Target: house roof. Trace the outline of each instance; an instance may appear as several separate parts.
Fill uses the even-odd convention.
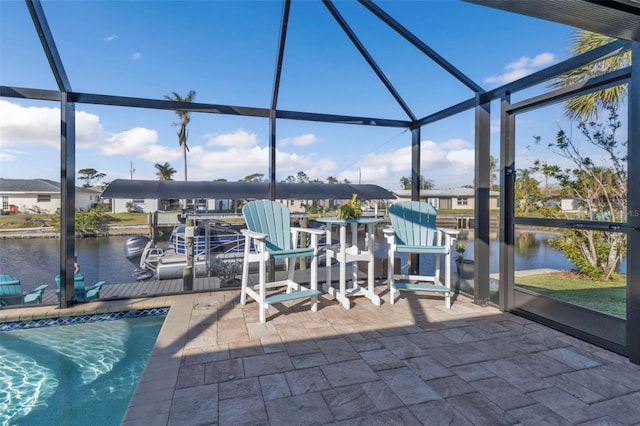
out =
[[[269,199],[269,183],[263,182],[162,181],[158,180],[136,180],[116,179],[109,184],[102,193],[102,198],[136,198],[171,199],[194,198],[219,199]],[[362,200],[392,199],[396,198],[392,193],[379,186],[371,184],[333,184],[311,183],[281,183],[276,183],[276,199],[296,199],[305,200],[328,199],[350,199],[354,193]]]
[[[12,179],[0,178],[0,192],[5,193],[38,193],[42,194],[49,193],[60,193],[60,183],[51,180],[43,179]],[[76,193],[87,193],[98,194],[98,192],[87,188],[80,187],[76,187]]]
[[[441,189],[423,190],[420,191],[420,198],[436,198],[459,197],[475,197],[475,190],[472,188],[462,187],[460,188]],[[398,197],[407,198],[411,198],[411,190],[397,190],[393,191]],[[490,191],[490,196],[494,196],[496,197],[501,194],[497,191]]]

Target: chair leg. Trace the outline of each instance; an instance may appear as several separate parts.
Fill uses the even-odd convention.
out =
[[[266,323],[266,316],[267,304],[265,303],[266,293],[266,259],[262,256],[259,263],[259,319],[261,323]]]
[[[240,301],[241,305],[245,305],[246,303],[247,288],[248,282],[248,275],[249,263],[246,258],[243,262],[242,282],[241,283],[241,296]]]
[[[444,272],[445,276],[444,283],[447,288],[451,289],[451,257],[448,252],[445,256],[445,270]],[[451,309],[451,291],[448,291],[445,296],[445,305],[447,309]]]
[[[313,235],[312,238],[312,244],[316,249],[311,259],[310,272],[310,289],[317,290],[318,286],[318,267],[317,244],[317,236]],[[311,305],[311,311],[317,312],[318,308],[318,299],[317,295],[312,297],[310,301]]]
[[[248,281],[249,263],[251,240],[248,236],[245,236],[245,242],[243,262],[243,266],[241,288],[241,296],[240,300],[242,306],[246,304],[246,300]]]
[[[387,261],[388,270],[387,274],[389,285],[389,295],[390,303],[394,305],[395,299],[395,290],[394,283],[395,279],[394,275],[395,271],[395,255],[391,248],[388,252],[388,263]]]

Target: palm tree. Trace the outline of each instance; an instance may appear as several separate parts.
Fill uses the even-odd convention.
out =
[[[184,180],[187,181],[187,158],[186,154],[188,150],[187,142],[188,136],[187,126],[190,121],[190,112],[182,110],[176,110],[175,113],[180,117],[180,123],[173,123],[181,127],[178,133],[179,144],[183,149]],[[196,93],[194,90],[190,90],[184,98],[176,92],[173,92],[172,96],[165,95],[164,99],[181,102],[192,102],[195,97]]]
[[[157,170],[156,175],[160,181],[161,180],[166,181],[173,180],[173,176],[176,172],[176,171],[169,163],[165,162],[164,164],[155,163],[155,167]]]
[[[565,114],[569,119],[582,121],[586,122],[598,118],[598,111],[606,110],[608,106],[618,106],[626,95],[628,85],[619,85],[573,98],[565,102]],[[552,84],[551,88],[559,88],[585,81],[595,76],[605,74],[622,68],[631,64],[631,50],[627,51],[598,62],[573,70],[562,76]],[[576,55],[589,51],[600,46],[605,45],[616,39],[604,35],[583,30],[579,30],[572,35],[573,40],[572,51]]]

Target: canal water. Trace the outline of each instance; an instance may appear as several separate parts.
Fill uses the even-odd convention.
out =
[[[31,289],[43,284],[48,284],[55,288],[54,276],[59,272],[59,239],[10,239],[2,240],[0,244],[0,274],[13,275],[20,279],[24,290]],[[76,240],[76,250],[82,273],[88,284],[104,279],[107,285],[112,284],[134,282],[133,272],[136,267],[125,258],[124,251],[126,236],[101,238],[85,238]],[[549,246],[548,242],[555,234],[522,232],[516,233],[515,254],[515,270],[546,268],[562,270],[570,270],[576,267],[563,255]],[[386,244],[381,229],[376,233],[374,251],[377,258],[386,258]],[[491,254],[490,273],[498,273],[498,263],[499,245],[496,237],[490,244]],[[467,242],[467,250],[463,256],[468,259],[473,259],[473,251],[472,234],[462,233],[460,237]],[[421,264],[429,270],[433,262],[433,256],[425,256]],[[626,261],[622,262],[620,272],[626,272]],[[454,251],[452,259],[456,256]]]

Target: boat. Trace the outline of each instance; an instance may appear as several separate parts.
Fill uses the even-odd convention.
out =
[[[187,239],[185,226],[176,226],[172,232],[168,244],[162,245],[145,236],[135,235],[128,238],[125,242],[125,256],[135,267],[133,274],[136,280],[159,279],[173,279],[182,278],[184,269],[187,265]],[[212,265],[222,259],[228,262],[236,261],[241,262],[244,243],[244,236],[237,230],[230,226],[214,224],[207,224],[194,227],[193,243],[193,266],[196,277],[201,277],[215,275]]]
[[[137,281],[152,279],[157,279],[161,280],[182,278],[184,269],[187,265],[187,246],[186,227],[181,225],[174,228],[169,239],[169,243],[163,247],[146,236],[136,235],[129,237],[125,242],[125,256],[135,267],[133,275]],[[195,277],[219,276],[223,272],[237,270],[241,272],[244,253],[245,238],[240,231],[231,226],[216,224],[207,224],[194,227],[193,244],[193,268]],[[325,238],[321,237],[319,241],[321,260],[324,255]],[[284,269],[284,263],[276,263],[276,269]],[[332,241],[333,245],[338,241]]]

